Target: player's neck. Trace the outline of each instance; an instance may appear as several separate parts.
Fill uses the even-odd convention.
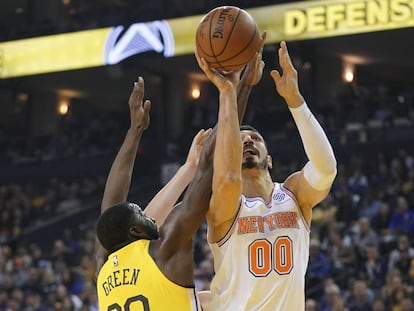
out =
[[[242,169],[242,192],[244,196],[251,197],[256,197],[258,196],[263,198],[266,202],[270,202],[271,197],[273,190],[273,182],[270,175],[268,171],[266,171],[259,169]]]

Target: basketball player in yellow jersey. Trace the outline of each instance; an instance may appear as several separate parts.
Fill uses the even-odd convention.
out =
[[[142,133],[149,125],[150,101],[143,103],[144,89],[144,80],[140,77],[133,90],[129,100],[131,124],[124,141],[112,166],[106,184],[101,208],[102,213],[96,225],[97,237],[97,287],[100,310],[201,310],[194,288],[193,275],[192,237],[204,218],[209,203],[203,204],[198,202],[208,200],[211,189],[211,175],[208,171],[209,166],[206,156],[200,157],[201,148],[212,130],[201,130],[194,138],[186,163],[173,178],[154,198],[147,207],[146,212],[153,216],[162,224],[159,231],[154,219],[144,214],[138,205],[125,201],[129,189],[135,157]],[[173,205],[194,176],[193,183],[189,186],[190,190],[200,186],[199,191],[188,192],[183,203],[172,210]],[[201,179],[202,173],[206,177]]]
[[[212,157],[215,135],[210,135],[210,130],[202,131],[195,137],[187,159],[198,160],[197,171],[181,203],[171,210],[173,205],[187,185],[188,173],[183,173],[186,177],[176,175],[156,196],[150,203],[144,213],[136,204],[125,202],[129,188],[135,154],[143,131],[149,126],[149,102],[142,104],[144,83],[141,77],[131,95],[129,102],[131,113],[131,127],[109,173],[101,207],[102,213],[97,223],[97,285],[100,310],[201,310],[194,288],[193,271],[192,237],[205,217],[211,194],[212,170]],[[251,87],[260,80],[264,65],[260,51],[246,68],[238,92],[239,98],[238,107],[240,115],[243,116]],[[159,231],[154,218],[160,223]],[[199,155],[202,144],[205,147]]]
[[[211,285],[210,300],[202,306],[208,311],[282,311],[305,310],[305,277],[309,254],[309,237],[312,208],[327,196],[336,175],[336,160],[331,146],[323,130],[305,102],[298,88],[297,73],[291,62],[285,42],[281,42],[279,50],[279,63],[284,74],[272,69],[271,74],[278,92],[285,100],[299,131],[308,161],[301,171],[292,173],[284,182],[279,183],[272,180],[269,170],[272,166],[266,143],[260,133],[252,127],[244,126],[239,129],[234,99],[228,105],[228,114],[219,115],[214,162],[214,172],[210,207],[207,213],[208,231],[208,240],[213,254],[215,273]],[[199,64],[208,77],[218,88],[221,97],[228,93],[235,94],[234,81],[211,70],[203,60]]]

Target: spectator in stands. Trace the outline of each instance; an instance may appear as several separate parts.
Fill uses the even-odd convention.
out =
[[[357,166],[355,167],[352,174],[348,179],[348,186],[351,192],[352,192],[359,195],[364,194],[367,189],[369,185],[368,183],[368,179],[364,172],[363,172],[359,166],[361,165],[360,163],[361,159],[357,159],[354,161],[358,164],[354,164]]]
[[[332,310],[333,311],[350,311],[346,305],[346,302],[344,298],[343,297],[339,297],[334,306]]]
[[[402,299],[400,306],[400,311],[414,311],[414,305],[413,298],[408,296]]]
[[[379,293],[384,282],[387,270],[387,266],[384,257],[380,256],[379,250],[376,245],[368,245],[365,252],[366,256],[364,257],[363,261],[359,267],[359,275],[360,279],[365,280],[369,288],[373,290],[375,294]]]
[[[24,311],[42,311],[46,309],[42,307],[41,302],[41,298],[39,294],[35,293],[31,293],[27,295],[24,304]]]
[[[400,249],[399,257],[397,261],[395,262],[393,267],[397,268],[401,273],[402,277],[405,282],[409,283],[410,279],[410,272],[412,261],[414,258],[414,256],[410,256],[409,251],[410,250],[406,248],[401,250]]]
[[[346,286],[347,276],[355,274],[357,265],[356,262],[356,258],[354,248],[351,239],[349,235],[343,236],[343,229],[337,224],[339,223],[334,223],[329,227],[327,239],[323,239],[323,247],[329,257],[331,268],[330,273],[331,277],[335,279],[337,283],[343,287]]]
[[[372,305],[372,311],[386,311],[384,302],[383,301],[380,296],[376,296],[378,297],[375,297]]]
[[[318,205],[313,211],[312,218],[312,225],[316,229],[311,231],[317,231],[319,236],[326,236],[329,226],[335,224],[338,207],[336,206],[334,198],[332,194],[328,194],[328,196],[321,202]]]
[[[373,294],[371,290],[367,287],[365,282],[360,280],[356,280],[352,286],[350,295],[347,300],[347,305],[350,311],[372,311]]]
[[[351,224],[357,217],[357,213],[350,212],[350,208],[352,207],[353,203],[353,195],[348,187],[347,183],[346,172],[347,170],[343,164],[338,164],[338,175],[336,180],[331,191],[335,199],[337,207],[336,217],[336,221],[342,223],[346,226],[351,226]]]
[[[401,273],[398,269],[394,268],[388,271],[386,278],[386,282],[382,288],[382,292],[381,295],[386,305],[387,310],[391,310],[399,304],[403,298],[407,296],[409,297],[413,295],[414,291],[413,287],[403,282],[403,279]]]
[[[311,299],[307,299],[305,303],[305,311],[316,311],[320,310],[318,309],[318,305],[316,301],[317,300]]]
[[[324,279],[328,276],[330,269],[330,264],[327,256],[321,249],[319,240],[315,238],[310,239],[309,256],[309,260],[306,277],[306,287],[315,289],[314,293],[311,294],[310,298],[316,298],[321,296],[322,290],[322,283]]]
[[[383,153],[379,153],[376,158],[375,167],[371,177],[371,185],[373,190],[379,190],[390,182],[390,177],[389,168],[384,154]]]
[[[337,284],[330,282],[329,283],[325,285],[323,295],[321,299],[320,297],[321,303],[321,311],[333,311],[336,304],[341,297],[341,294],[340,289]]]
[[[407,234],[402,234],[398,236],[396,248],[391,250],[389,257],[388,263],[388,267],[389,269],[393,268],[398,260],[399,260],[401,251],[408,251],[410,257],[414,258],[414,247],[411,246],[409,238]]]
[[[379,192],[370,190],[365,194],[361,201],[361,206],[359,212],[359,217],[365,217],[369,219],[370,221],[378,214],[381,207],[382,203],[378,195],[376,194]]]
[[[406,197],[403,195],[398,195],[396,202],[396,208],[393,213],[390,222],[389,227],[395,234],[402,233],[407,233],[410,238],[414,238],[414,211],[409,208],[409,204]]]
[[[381,202],[381,206],[377,214],[375,215],[371,221],[371,226],[374,230],[375,232],[381,236],[385,236],[389,234],[390,230],[389,229],[389,225],[391,217],[391,213],[389,205],[387,202]]]
[[[370,224],[369,219],[365,217],[361,217],[358,221],[353,237],[355,245],[358,245],[357,250],[358,248],[358,254],[362,259],[365,254],[365,251],[368,246],[374,246],[378,247],[379,243],[378,237],[375,231],[371,228]]]

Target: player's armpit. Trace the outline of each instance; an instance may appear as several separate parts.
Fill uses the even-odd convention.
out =
[[[330,188],[333,183],[337,173],[337,170],[334,168],[326,173],[323,173],[317,170],[312,163],[310,161],[304,166],[303,170],[304,176],[305,178],[311,186],[317,190],[322,191]]]
[[[329,194],[330,188],[321,191],[314,188],[306,179],[303,170],[294,173],[289,176],[285,181],[283,185],[288,190],[293,193],[298,204],[306,220],[310,223],[312,216],[312,208],[316,206],[320,202]]]
[[[209,209],[206,216],[208,227],[208,239],[210,243],[214,243],[220,241],[229,231],[232,226],[237,215],[240,207],[240,192],[236,191],[237,197],[232,197],[228,196],[219,198],[213,193],[210,203]]]

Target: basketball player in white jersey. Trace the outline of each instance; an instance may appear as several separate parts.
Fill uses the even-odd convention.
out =
[[[200,131],[193,140],[186,162],[167,185],[159,192],[145,209],[145,216],[135,204],[125,202],[128,193],[138,146],[142,135],[149,124],[150,101],[143,101],[144,91],[144,80],[140,78],[135,85],[129,101],[131,120],[131,126],[111,168],[106,184],[101,207],[102,216],[97,226],[97,232],[100,237],[96,242],[96,254],[100,303],[104,306],[111,304],[112,308],[118,309],[122,305],[132,302],[140,304],[150,304],[158,310],[191,310],[200,308],[193,286],[193,259],[192,248],[191,237],[205,216],[211,193],[212,164],[210,159],[215,142],[215,130]],[[261,55],[266,34],[264,32],[260,49],[253,60],[247,65],[237,91],[238,111],[241,119],[244,114],[248,97],[253,86],[260,81],[264,65]],[[134,247],[140,243],[150,243],[147,235],[143,236],[142,219],[147,219],[153,230],[159,231],[151,219],[155,218],[160,225],[158,240],[151,242],[151,252],[144,249],[140,252]],[[114,275],[120,271],[137,271],[139,263],[151,277],[145,278],[140,269],[141,282],[116,282],[110,273]],[[173,205],[193,178],[180,205],[172,209]],[[122,217],[116,222],[114,218],[121,210],[127,216],[127,221]],[[137,211],[138,218],[129,214],[132,209]],[[125,268],[120,269],[121,254],[124,258],[122,262]],[[114,246],[108,246],[116,240],[120,241]],[[108,257],[108,251],[113,253],[110,261]],[[127,223],[132,224],[129,229]],[[144,302],[140,297],[145,297]]]
[[[308,161],[301,171],[294,172],[282,183],[272,181],[269,171],[272,167],[272,160],[268,153],[266,143],[258,131],[249,126],[239,127],[236,105],[236,101],[229,103],[227,109],[220,109],[214,158],[213,192],[207,214],[208,230],[208,239],[213,253],[215,274],[211,284],[211,293],[208,303],[203,296],[205,310],[217,310],[236,311],[241,310],[280,311],[305,310],[305,277],[309,253],[309,230],[313,207],[327,196],[336,175],[336,160],[331,146],[323,130],[308,107],[299,91],[297,73],[291,62],[285,42],[282,42],[278,52],[282,73],[272,69],[271,74],[278,92],[285,100],[299,131]],[[199,65],[219,90],[221,97],[230,92],[234,95],[235,82],[233,76],[222,75],[210,69],[203,59],[199,59]],[[242,139],[236,139],[240,134]]]

